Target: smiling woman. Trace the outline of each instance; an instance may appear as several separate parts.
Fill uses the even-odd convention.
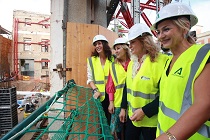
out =
[[[210,44],[196,44],[194,40],[189,34],[190,28],[196,24],[198,20],[197,17],[189,6],[185,4],[181,3],[172,3],[165,6],[158,12],[158,16],[155,22],[152,27],[158,31],[158,39],[163,46],[170,49],[173,55],[167,62],[160,81],[160,96],[158,118],[157,140],[164,140],[168,139],[179,140],[207,140],[210,136],[209,132],[210,126],[209,117],[210,119],[210,101],[209,103],[210,97],[209,81],[210,73]],[[195,117],[197,121],[188,121],[190,120],[194,120]]]
[[[116,139],[121,140],[123,139],[122,136],[124,128],[124,124],[122,124],[120,123],[119,114],[121,109],[120,106],[122,101],[122,97],[124,93],[126,90],[125,82],[126,80],[127,68],[129,64],[130,60],[130,52],[129,45],[126,38],[117,38],[114,43],[113,48],[114,49],[116,54],[116,58],[114,62],[112,63],[110,67],[110,71],[108,79],[106,86],[106,92],[108,93],[109,97],[109,105],[108,109],[111,114],[111,125],[110,123],[111,134],[113,135],[117,134]]]
[[[109,101],[108,96],[105,91],[105,85],[106,85],[109,72],[109,68],[114,59],[110,48],[108,44],[108,41],[105,36],[101,35],[96,35],[93,39],[93,45],[95,48],[93,52],[92,53],[91,57],[87,58],[87,84],[92,88],[93,92],[93,97],[96,99],[100,99],[104,111],[108,122],[109,125],[110,123],[110,115],[108,111],[108,109]]]
[[[126,85],[126,91],[123,95],[122,99],[120,117],[120,121],[122,122],[126,121],[125,139],[128,140],[130,139],[135,140],[139,139],[141,134],[145,140],[154,140],[156,136],[157,119],[158,103],[158,99],[159,89],[158,84],[161,76],[164,69],[165,64],[168,59],[168,55],[160,54],[159,51],[159,47],[155,44],[153,40],[151,31],[147,25],[142,23],[139,23],[134,25],[130,28],[128,36],[128,40],[130,43],[129,47],[132,53],[131,57],[131,61],[128,66],[127,70]],[[128,113],[127,119],[126,116],[126,109]],[[153,106],[150,106],[153,101]]]

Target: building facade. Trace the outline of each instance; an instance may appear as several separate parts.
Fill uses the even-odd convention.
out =
[[[197,34],[197,43],[202,44],[210,43],[210,31],[206,31],[208,32],[205,32]]]
[[[13,43],[14,47],[13,52],[13,67],[14,71],[20,75],[34,77],[35,79],[39,79],[43,77],[48,77],[49,75],[50,52],[50,16],[48,15],[31,12],[19,10],[14,10],[16,11],[13,11]]]

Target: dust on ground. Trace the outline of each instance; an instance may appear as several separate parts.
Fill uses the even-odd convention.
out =
[[[37,79],[31,78],[28,80],[18,80],[10,81],[10,85],[13,87],[16,87],[16,90],[19,91],[40,91],[38,92],[43,91],[49,91],[50,89],[50,84],[48,78],[46,79],[47,78]]]

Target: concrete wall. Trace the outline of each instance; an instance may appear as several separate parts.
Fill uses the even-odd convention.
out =
[[[107,27],[106,11],[106,7],[107,3],[106,0],[68,0],[68,21],[71,22],[86,23],[91,24],[95,24],[100,25],[104,27]]]
[[[94,9],[92,14],[94,15],[93,21],[92,24],[95,24],[100,25],[104,27],[107,27],[107,18],[106,13],[107,1],[105,0],[94,0]]]
[[[206,32],[198,34],[197,35],[197,41],[199,44],[203,44],[210,43],[210,31]]]

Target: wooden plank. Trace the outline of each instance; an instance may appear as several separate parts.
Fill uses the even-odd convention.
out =
[[[95,35],[100,34],[104,35],[108,40],[111,48],[113,44],[115,39],[117,38],[117,34],[103,27],[98,25],[88,24],[76,23],[72,23],[68,22],[67,25],[67,32],[66,59],[66,67],[68,68],[72,68],[72,72],[66,72],[66,80],[74,79],[76,83],[76,84],[87,87],[86,80],[87,82],[87,58],[91,56],[91,52],[94,50],[94,46],[92,44],[92,40]]]
[[[66,53],[67,51],[66,58],[66,67],[68,68],[72,68],[72,71],[70,72],[66,72],[66,78],[67,80],[74,79],[74,81],[79,85],[88,87],[87,86],[86,82],[87,78],[87,60],[86,62],[87,57],[89,57],[94,48],[92,45],[92,39],[98,32],[98,26],[96,25],[87,24],[75,23],[67,23],[67,38]]]

